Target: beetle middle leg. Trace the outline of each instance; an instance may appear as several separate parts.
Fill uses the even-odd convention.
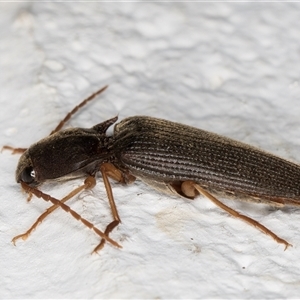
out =
[[[203,195],[209,199],[218,206],[227,212],[231,215],[237,218],[241,219],[251,225],[257,228],[267,235],[271,236],[276,242],[280,243],[285,245],[285,251],[289,246],[293,246],[285,240],[279,237],[274,233],[263,225],[258,222],[255,220],[238,212],[231,208],[221,202],[206,190],[203,188],[198,184],[192,181],[186,181],[181,184],[181,190],[184,195],[188,197],[193,198],[199,194]]]
[[[104,232],[104,233],[107,237],[111,231],[121,222],[114,199],[112,190],[108,177],[109,177],[121,183],[130,183],[134,181],[135,177],[129,174],[126,174],[121,171],[114,166],[113,164],[109,163],[105,163],[100,166],[100,169],[108,198],[114,220],[109,224],[107,226]],[[102,238],[100,243],[93,251],[93,253],[95,253],[102,249],[104,245],[106,240]]]

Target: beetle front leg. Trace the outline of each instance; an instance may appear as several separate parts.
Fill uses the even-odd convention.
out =
[[[68,206],[59,200],[53,197],[48,194],[46,194],[36,188],[32,187],[31,187],[24,182],[21,181],[22,188],[26,191],[28,191],[32,193],[39,198],[41,198],[44,200],[60,207],[65,211],[71,215],[77,220],[84,224],[87,227],[95,232],[96,234],[105,239],[113,245],[117,247],[122,248],[119,244],[107,236],[90,222],[86,219],[82,217],[76,212]]]
[[[44,219],[60,206],[55,204],[50,207],[42,214],[41,214],[31,227],[24,233],[16,236],[12,239],[12,243],[15,245],[16,241],[21,238],[21,239],[26,240],[28,237]],[[63,204],[64,203],[73,197],[80,192],[85,189],[89,189],[94,187],[96,183],[95,178],[94,176],[90,176],[88,177],[87,177],[83,185],[80,186],[75,189],[62,199],[60,200]],[[29,192],[29,191],[25,191],[29,194],[29,197],[32,197],[32,193]],[[29,201],[29,199],[26,200]]]

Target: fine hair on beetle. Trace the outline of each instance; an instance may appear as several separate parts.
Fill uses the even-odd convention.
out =
[[[110,179],[123,184],[133,183],[137,179],[166,194],[177,195],[189,201],[201,194],[231,215],[244,221],[260,230],[287,248],[292,245],[255,220],[234,210],[220,201],[218,197],[223,196],[237,200],[244,200],[279,207],[300,205],[300,186],[296,183],[300,182],[300,166],[246,144],[209,132],[175,122],[144,116],[128,117],[116,124],[118,117],[111,118],[90,128],[82,128],[62,129],[65,124],[78,110],[105,90],[105,86],[80,103],[71,111],[66,116],[49,135],[26,149],[7,146],[2,147],[21,155],[16,171],[16,180],[28,195],[28,201],[33,195],[53,203],[26,232],[13,238],[13,244],[20,238],[25,240],[40,223],[56,209],[60,207],[93,231],[101,238],[93,252],[99,251],[107,242],[121,249],[121,245],[111,238],[110,234],[121,221],[114,199]],[[101,173],[113,218],[103,232],[64,203],[84,190],[93,188],[96,184],[96,172]],[[47,181],[67,180],[79,177],[84,178],[84,183],[59,200],[41,191],[40,186]],[[107,135],[107,129],[114,124],[113,135]]]

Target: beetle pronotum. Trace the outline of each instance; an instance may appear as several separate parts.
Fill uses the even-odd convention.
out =
[[[287,248],[289,243],[258,222],[232,209],[215,198],[220,195],[237,199],[263,203],[281,207],[287,205],[300,206],[300,186],[296,183],[300,182],[300,166],[248,145],[210,132],[165,120],[142,116],[128,117],[114,126],[114,133],[110,137],[106,133],[107,129],[117,121],[117,116],[87,129],[79,128],[60,130],[78,109],[106,89],[106,86],[82,102],[71,111],[48,136],[26,149],[4,146],[16,153],[22,153],[16,172],[16,179],[30,196],[33,194],[54,204],[45,213],[41,215],[27,232],[14,238],[13,242],[20,238],[26,239],[39,223],[56,208],[61,207],[94,231],[101,237],[101,241],[94,251],[101,250],[106,240],[117,247],[121,246],[109,237],[109,233],[119,224],[120,220],[110,184],[109,178],[125,184],[133,182],[137,178],[163,192],[175,194],[187,199],[193,199],[201,193],[231,215],[241,219],[259,229]],[[113,220],[106,228],[104,233],[82,218],[64,203],[84,189],[95,186],[95,174],[101,172],[112,212]],[[85,177],[85,183],[73,191],[60,201],[40,191],[37,187],[46,181],[68,179],[74,177]]]

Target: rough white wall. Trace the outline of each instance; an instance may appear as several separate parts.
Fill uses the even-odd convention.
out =
[[[47,135],[73,106],[85,97],[106,84],[111,86],[99,99],[85,108],[68,125],[88,127],[119,114],[120,119],[134,115],[147,115],[165,118],[223,134],[260,147],[288,159],[300,162],[299,106],[300,28],[299,3],[34,3],[0,3],[0,144],[25,147]],[[0,212],[0,298],[223,298],[290,298],[299,296],[300,224],[300,210],[293,208],[278,210],[266,206],[225,202],[261,222],[295,246],[284,252],[284,247],[253,228],[229,216],[204,198],[189,202],[157,193],[139,181],[127,188],[113,183],[113,189],[122,223],[111,236],[124,247],[120,250],[107,245],[98,255],[89,255],[99,240],[96,235],[60,209],[49,216],[25,242],[19,241],[15,248],[10,241],[12,237],[25,231],[49,205],[36,197],[29,204],[13,178],[18,157],[4,151],[0,156],[1,173],[0,186],[1,207]],[[111,218],[101,178],[93,191],[84,192],[69,203],[72,208],[103,229]],[[82,182],[78,180],[44,187],[44,191],[60,198]]]

